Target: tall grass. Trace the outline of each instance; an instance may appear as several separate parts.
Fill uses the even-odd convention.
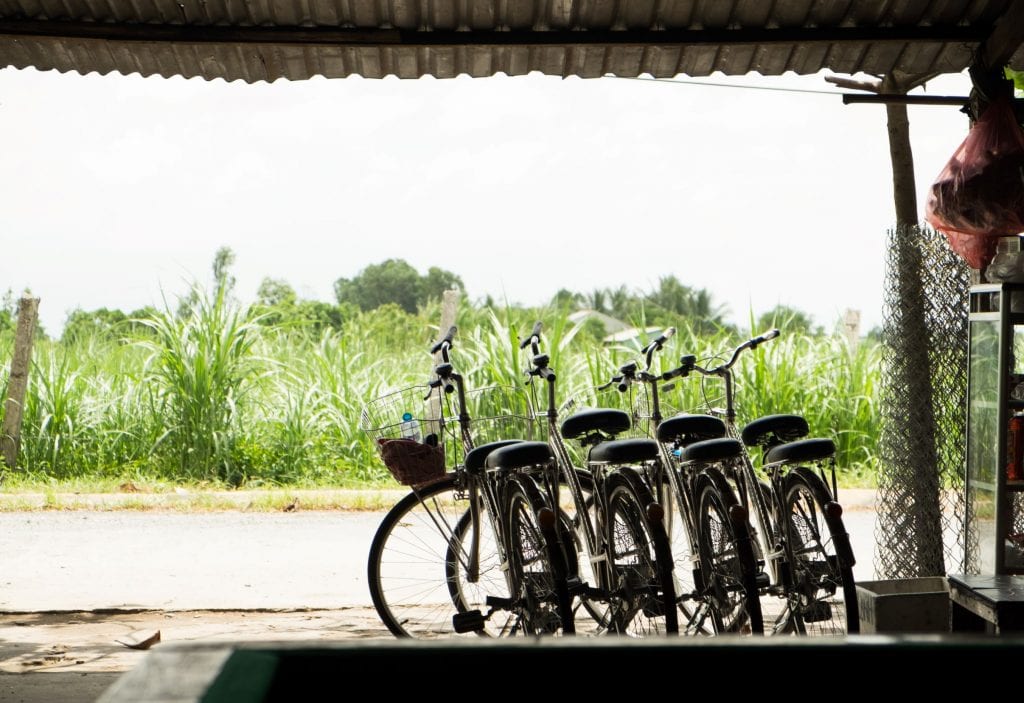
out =
[[[167,309],[139,322],[152,330],[152,335],[138,343],[149,352],[143,379],[157,390],[158,398],[166,402],[167,430],[157,443],[165,442],[166,451],[176,456],[181,474],[189,478],[238,482],[241,476],[234,463],[234,452],[241,428],[240,418],[250,390],[264,366],[252,351],[261,330],[251,311],[238,308],[229,301],[226,286],[220,285],[211,296],[198,287],[188,313],[179,315]]]
[[[371,437],[360,429],[359,414],[365,403],[389,391],[427,382],[434,362],[427,350],[438,334],[436,309],[412,316],[393,306],[346,318],[341,330],[317,336],[301,329],[278,329],[260,325],[255,313],[231,302],[225,291],[197,292],[185,315],[166,309],[141,322],[147,333],[132,339],[78,339],[66,344],[42,339],[35,347],[19,467],[33,475],[65,480],[86,477],[154,477],[171,481],[236,485],[249,484],[346,486],[390,481]],[[867,341],[851,349],[844,337],[783,331],[779,338],[743,355],[735,368],[737,404],[741,423],[767,413],[799,412],[807,417],[814,435],[834,437],[840,450],[840,464],[857,475],[872,473],[877,460],[879,347]],[[460,309],[453,358],[472,389],[498,385],[524,389],[529,355],[517,345],[538,318],[545,323],[543,347],[558,375],[559,401],[586,395],[588,402],[628,407],[630,400],[613,391],[596,395],[592,389],[608,381],[622,363],[639,357],[645,339],[605,346],[584,326],[572,324],[563,310],[474,307],[464,302]],[[706,362],[731,350],[740,340],[726,333],[697,333],[683,323],[657,361],[663,370],[691,352]],[[664,399],[668,409],[697,411],[717,402],[721,391],[713,380],[681,379]],[[10,341],[0,338],[0,353],[10,354]]]

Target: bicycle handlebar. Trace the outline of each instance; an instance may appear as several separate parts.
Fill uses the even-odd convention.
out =
[[[431,354],[436,354],[437,352],[451,348],[454,337],[457,331],[457,327],[453,324],[447,332],[445,336],[432,347],[430,351]]]
[[[780,330],[776,328],[769,331],[751,340],[751,348],[755,348],[758,344],[777,338],[780,334]]]
[[[687,375],[696,368],[696,355],[683,355],[680,359],[680,366],[675,369],[669,370],[662,374],[661,380],[668,381],[674,378]]]
[[[524,350],[528,345],[532,351],[531,366],[524,372],[528,375],[527,384],[535,375],[546,381],[552,383],[556,380],[555,372],[548,366],[549,360],[548,355],[540,352],[540,344],[542,325],[542,321],[537,321],[529,335],[520,341],[519,348]]]
[[[524,349],[531,344],[534,345],[533,353],[538,353],[537,345],[539,345],[542,328],[542,322],[537,320],[529,336],[520,341],[519,348]]]
[[[607,383],[597,386],[596,390],[599,391],[607,390],[613,386],[620,392],[625,392],[628,388],[629,383],[635,379],[635,377],[620,375],[615,375]]]
[[[457,332],[457,327],[452,325],[443,338],[432,346],[430,350],[431,355],[441,352],[441,362],[434,367],[435,379],[428,383],[429,389],[442,388],[445,394],[452,394],[457,388],[451,379],[462,380],[454,371],[454,367],[450,362],[449,350],[452,346],[453,339]]]
[[[738,346],[733,352],[729,360],[715,368],[706,370],[699,367],[694,367],[698,370],[713,375],[721,374],[731,368],[736,362],[740,354],[747,349],[753,349],[765,342],[774,339],[780,335],[779,329],[772,329],[765,333],[756,337],[750,339]]]
[[[665,342],[673,336],[676,332],[676,327],[668,327],[657,338],[644,348],[641,353],[648,354],[649,352],[659,350]]]

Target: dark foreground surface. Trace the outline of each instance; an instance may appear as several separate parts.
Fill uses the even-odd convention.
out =
[[[117,681],[101,698],[101,703],[271,703],[288,701],[341,700],[349,696],[345,684],[357,677],[364,685],[385,686],[389,698],[402,695],[421,696],[439,687],[454,691],[493,691],[505,686],[510,693],[583,696],[621,691],[632,696],[665,691],[668,686],[701,679],[731,698],[744,692],[756,693],[758,682],[778,681],[784,695],[825,697],[842,692],[842,698],[891,698],[894,693],[912,690],[915,697],[949,693],[950,681],[945,672],[1011,666],[1024,654],[1024,641],[1012,638],[860,635],[847,638],[721,638],[626,641],[610,637],[590,640],[574,638],[523,641],[437,642],[381,641],[327,644],[289,643],[247,644],[233,647],[207,643],[169,646],[156,651],[142,664]]]

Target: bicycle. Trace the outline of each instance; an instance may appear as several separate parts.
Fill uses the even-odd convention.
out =
[[[430,351],[442,357],[429,384],[385,395],[367,404],[362,413],[362,427],[376,438],[382,459],[398,481],[412,489],[386,514],[373,537],[368,560],[368,582],[373,603],[384,624],[398,637],[443,638],[464,634],[496,636],[572,633],[573,624],[565,574],[567,570],[558,540],[551,500],[536,476],[557,471],[552,459],[536,453],[536,443],[510,438],[477,445],[474,440],[479,419],[472,416],[463,378],[451,364],[450,351],[456,330],[454,326]],[[527,426],[533,420],[528,398],[520,391],[473,396],[481,413],[487,407],[486,420],[512,420]],[[461,455],[446,474],[445,444],[459,446]],[[429,432],[423,438],[402,438],[394,435],[417,425]],[[527,447],[526,462],[511,465],[509,450]],[[407,410],[423,404],[417,418]],[[398,424],[396,408],[406,411]]]
[[[810,429],[805,418],[794,414],[778,414],[757,418],[741,428],[737,425],[732,369],[741,354],[779,336],[779,330],[775,329],[737,345],[727,360],[716,365],[700,366],[693,355],[682,356],[679,367],[664,375],[674,378],[687,376],[696,371],[705,379],[716,378],[723,381],[725,406],[710,408],[708,412],[724,421],[728,436],[743,442],[750,449],[760,448],[761,461],[756,467],[749,452],[726,474],[736,487],[740,502],[748,511],[752,523],[759,567],[769,569],[762,579],[761,595],[774,599],[775,607],[764,608],[770,633],[838,635],[859,632],[859,615],[855,582],[852,569],[856,562],[837,498],[835,443],[828,438],[807,438]]]
[[[659,384],[674,377],[672,372],[662,375],[651,372],[654,354],[676,333],[671,326],[640,352],[646,359],[646,368],[641,370],[635,360],[621,366],[617,375],[598,390],[613,388],[625,394],[635,385],[643,386],[646,396],[631,403],[636,419],[647,419],[647,435],[657,440],[660,461],[648,465],[648,479],[653,493],[666,508],[666,521],[675,560],[676,594],[687,634],[763,633],[758,577],[759,570],[751,540],[746,509],[741,506],[724,472],[741,460],[746,451],[740,441],[725,437],[726,429],[722,421],[707,415],[686,415],[664,418],[661,412]]]
[[[556,398],[556,375],[549,365],[550,358],[540,350],[542,323],[538,321],[530,334],[520,342],[520,349],[531,348],[530,365],[526,372],[529,385],[535,378],[544,381],[547,387],[546,413],[548,430],[547,443],[554,456],[575,509],[574,530],[562,533],[568,554],[578,549],[581,555],[569,561],[581,568],[569,572],[570,593],[579,598],[579,603],[595,622],[594,633],[611,633],[642,637],[679,633],[670,544],[662,522],[663,511],[647,487],[639,470],[633,467],[658,460],[655,443],[645,439],[613,439],[630,428],[629,415],[617,409],[589,409],[576,412],[560,423]],[[565,440],[575,440],[586,453],[586,467],[575,466]],[[557,497],[560,485],[552,486]]]

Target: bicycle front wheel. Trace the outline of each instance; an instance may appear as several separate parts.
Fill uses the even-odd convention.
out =
[[[737,525],[729,514],[739,505],[735,495],[722,474],[710,467],[699,477],[697,486],[698,524],[698,542],[701,565],[701,579],[703,591],[717,633],[732,633],[763,634],[763,622],[759,594],[756,584],[756,565],[748,527],[745,522]]]
[[[840,553],[848,549],[848,541],[840,542],[836,537],[847,535],[839,513],[826,517],[826,506],[832,501],[830,492],[819,476],[807,468],[799,467],[792,470],[786,478],[784,500],[786,537],[792,554],[792,577],[795,594],[792,605],[807,635],[842,635],[859,632],[859,616],[855,583],[852,571],[852,554]]]
[[[471,524],[468,493],[462,489],[454,474],[410,492],[385,515],[372,541],[368,563],[368,582],[372,601],[382,621],[395,636],[428,639],[456,637],[452,619],[457,613],[473,610],[487,611],[486,597],[508,598],[508,590],[495,542],[489,514],[481,508],[478,573],[473,575],[468,571]],[[495,622],[477,634],[501,634],[501,623]]]
[[[623,469],[607,477],[607,496],[609,535],[609,562],[612,582],[608,584],[611,598],[605,615],[608,631],[638,637],[646,637],[679,633],[671,546],[663,521],[663,513],[639,475],[629,475],[630,469]]]

